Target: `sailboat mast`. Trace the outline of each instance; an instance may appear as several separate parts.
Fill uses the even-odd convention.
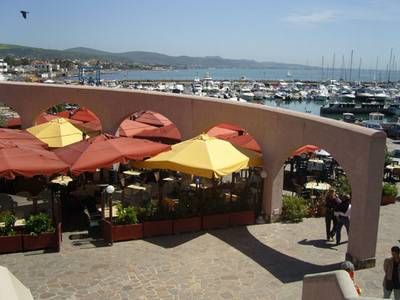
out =
[[[325,80],[324,79],[324,56],[322,56],[321,72],[321,81]]]
[[[376,61],[375,72],[375,76],[374,80],[377,81],[378,77],[378,70],[379,56],[377,56]]]
[[[335,52],[333,53],[332,66],[332,76],[331,74],[332,80],[334,80],[334,76],[335,64]]]
[[[350,64],[349,77],[349,81],[353,80],[352,79],[352,72],[353,56],[353,48],[351,51]]]
[[[392,61],[393,53],[393,48],[391,48],[389,62],[387,66],[387,81],[390,82],[391,65]]]
[[[361,82],[361,72],[362,58],[360,58],[358,72],[358,81]]]

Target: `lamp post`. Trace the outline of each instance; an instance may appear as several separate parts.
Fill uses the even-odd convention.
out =
[[[109,185],[105,188],[107,195],[108,193],[109,207],[109,218],[111,224],[112,222],[112,194],[113,194],[115,190],[114,186],[110,185]]]
[[[264,182],[267,177],[267,173],[263,168],[260,173],[260,177],[262,178],[260,190],[261,190],[260,193],[261,198],[259,202],[260,208],[259,206],[259,211],[260,213],[256,220],[256,223],[259,224],[264,224],[265,222],[265,221],[264,217],[265,213],[263,210],[263,205],[262,207],[263,202],[264,190]]]

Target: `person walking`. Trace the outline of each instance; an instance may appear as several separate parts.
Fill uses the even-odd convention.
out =
[[[350,198],[348,195],[344,196],[343,195],[343,199],[339,205],[338,203],[337,209],[334,214],[337,218],[336,235],[336,245],[339,245],[341,240],[341,232],[343,225],[346,229],[347,235],[349,235],[350,223],[351,207]]]
[[[334,189],[330,189],[326,195],[325,200],[325,206],[326,210],[325,215],[326,233],[326,237],[327,241],[332,241],[336,226],[337,226],[337,219],[334,214],[335,210],[340,202],[340,201],[337,196]]]
[[[400,248],[397,246],[392,246],[391,251],[392,257],[384,260],[384,270],[385,274],[383,284],[384,298],[390,298],[393,290],[395,300],[400,300],[400,257],[399,258]]]

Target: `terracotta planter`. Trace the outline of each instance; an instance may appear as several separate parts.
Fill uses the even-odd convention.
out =
[[[238,212],[233,212],[229,214],[229,225],[232,226],[238,226],[251,225],[255,223],[255,215],[254,211],[242,211]]]
[[[396,197],[392,196],[387,196],[383,195],[382,197],[381,204],[382,205],[394,204],[396,200]]]
[[[23,247],[24,251],[27,251],[52,248],[58,249],[58,238],[57,234],[54,232],[52,233],[44,233],[37,235],[23,235]]]
[[[193,232],[200,231],[202,227],[201,217],[191,217],[193,218],[188,218],[178,219],[174,220],[173,228],[175,234],[183,233],[188,232]]]
[[[21,235],[17,235],[15,236],[0,236],[0,253],[7,253],[18,252],[23,251],[22,241],[22,237]]]
[[[148,237],[164,235],[171,235],[173,232],[173,221],[171,220],[164,220],[160,221],[152,221],[144,222],[143,225],[143,235],[144,237]]]
[[[230,220],[229,214],[216,214],[214,215],[209,215],[203,216],[203,229],[207,230],[210,229],[225,228],[229,226],[229,218]]]
[[[125,225],[112,225],[112,238],[114,242],[119,241],[123,241],[130,240],[139,239],[143,237],[143,224],[129,224]]]

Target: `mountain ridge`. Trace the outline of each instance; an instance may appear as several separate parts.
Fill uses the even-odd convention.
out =
[[[92,59],[116,63],[169,66],[175,68],[282,68],[295,69],[316,68],[299,64],[295,64],[276,62],[261,62],[250,59],[230,59],[217,56],[206,56],[200,57],[184,55],[175,56],[149,51],[134,51],[118,52],[118,53],[100,50],[87,47],[78,47],[68,48],[63,50],[42,48],[8,44],[0,44],[0,57],[9,55],[18,57],[22,57],[44,59],[76,59],[87,60]]]

